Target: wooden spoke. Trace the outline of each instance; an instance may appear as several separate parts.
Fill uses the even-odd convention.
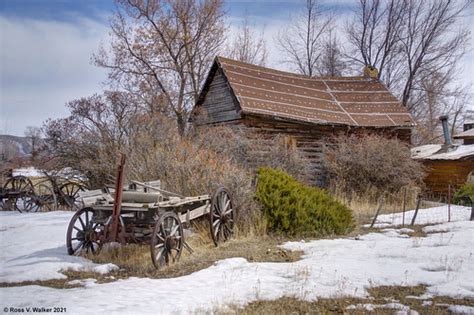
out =
[[[156,223],[153,232],[151,242],[151,254],[153,265],[158,269],[175,262],[179,260],[183,246],[184,238],[182,225],[176,213],[172,212],[165,212]]]
[[[225,242],[231,237],[233,233],[234,221],[234,214],[231,196],[228,190],[222,187],[221,187],[216,190],[211,200],[211,211],[209,216],[210,220],[210,224],[211,234],[213,240],[216,246],[221,242]]]
[[[80,208],[79,192],[85,190],[83,186],[75,182],[67,182],[59,187],[58,196],[58,204],[63,207],[74,210]]]
[[[70,255],[79,255],[83,250],[87,253],[92,252],[90,253],[97,254],[100,250],[102,245],[100,236],[103,232],[103,224],[94,221],[93,210],[90,208],[84,208],[76,212],[76,213],[71,220],[67,232],[67,238],[66,243],[69,256]]]

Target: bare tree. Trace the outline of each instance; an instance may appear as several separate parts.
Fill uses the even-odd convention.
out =
[[[439,122],[437,118],[440,114],[450,114],[456,127],[468,95],[465,88],[456,83],[456,77],[458,62],[464,54],[470,38],[470,32],[468,28],[460,24],[460,20],[473,1],[435,0],[422,1],[412,0],[360,0],[354,19],[346,28],[349,41],[353,49],[349,55],[353,62],[361,66],[370,65],[376,67],[379,72],[378,76],[400,99],[403,105],[410,110],[418,124],[415,142],[434,141],[439,133]]]
[[[298,18],[294,24],[280,33],[277,38],[277,41],[286,58],[284,61],[294,66],[297,71],[308,76],[315,76],[317,73],[317,67],[321,54],[322,41],[325,33],[329,30],[331,23],[331,18],[323,15],[319,6],[316,0],[306,0],[306,5],[304,13]]]
[[[257,34],[255,30],[255,25],[250,25],[247,15],[244,20],[238,30],[238,32],[235,38],[230,45],[228,54],[230,58],[243,62],[263,66],[264,67],[268,56],[268,52],[266,46],[266,42],[264,38],[264,28],[261,33]]]
[[[143,100],[148,107],[171,113],[176,119],[179,131],[182,135],[186,127],[187,115],[198,95],[209,66],[225,38],[224,34],[226,30],[223,20],[224,16],[222,0],[184,0],[180,1],[166,0],[117,0],[117,11],[111,23],[112,43],[109,52],[103,47],[93,58],[97,65],[110,69],[109,76],[111,80]]]
[[[470,4],[470,1],[458,2],[451,0],[431,1],[403,0],[359,0],[359,7],[351,24],[346,28],[349,40],[353,48],[350,57],[359,64],[373,66],[378,69],[379,77],[385,84],[399,94],[403,105],[411,109],[419,105],[412,98],[414,91],[423,89],[423,84],[429,76],[444,74],[455,68],[457,62],[464,53],[469,39],[469,30],[465,27],[460,27],[458,22],[462,15]]]
[[[359,0],[359,6],[355,13],[354,19],[346,28],[349,42],[353,48],[352,52],[347,56],[356,63],[361,65],[361,70],[364,65],[368,65],[377,68],[379,78],[382,78],[389,88],[394,79],[394,75],[398,73],[399,62],[400,38],[399,36],[403,29],[406,11],[404,5],[405,0]]]
[[[82,172],[94,182],[103,184],[107,174],[113,173],[115,158],[118,152],[127,153],[130,144],[138,129],[147,127],[147,132],[152,138],[154,126],[138,121],[142,116],[149,117],[144,110],[134,103],[129,94],[120,92],[106,92],[102,95],[94,95],[90,97],[73,100],[67,104],[70,112],[69,116],[65,118],[47,121],[44,125],[45,140],[54,158],[50,166],[54,168],[55,163],[61,167],[69,166]]]
[[[326,76],[342,76],[347,67],[344,55],[340,44],[336,36],[331,29],[328,34],[328,37],[323,44],[321,54],[320,60],[318,64],[318,71],[319,75]]]
[[[423,81],[430,76],[441,74],[445,75],[455,68],[458,62],[464,54],[469,40],[470,32],[468,28],[459,26],[459,19],[471,3],[450,0],[438,1],[426,1],[406,0],[405,31],[403,37],[400,37],[401,51],[406,62],[406,68],[403,74],[405,78],[401,97],[402,103],[411,109],[419,105],[411,99],[413,91],[420,88]]]
[[[40,147],[42,141],[41,136],[42,135],[41,128],[38,127],[28,126],[25,131],[24,134],[26,138],[28,138],[30,146],[31,146],[31,160],[34,161],[36,157],[37,157],[39,153]]]

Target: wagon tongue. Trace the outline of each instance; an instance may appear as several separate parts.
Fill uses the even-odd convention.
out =
[[[111,223],[112,227],[112,231],[110,241],[115,242],[118,240],[118,229],[120,220],[120,216],[122,201],[122,196],[124,177],[124,169],[126,157],[125,154],[121,153],[120,160],[117,169],[117,174],[115,187],[114,208],[113,206],[112,221]]]

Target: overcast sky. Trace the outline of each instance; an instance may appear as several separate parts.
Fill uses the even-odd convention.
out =
[[[91,54],[97,50],[101,42],[108,42],[108,19],[114,8],[114,0],[0,0],[0,134],[23,135],[26,126],[41,126],[44,120],[51,118],[65,117],[68,113],[65,103],[71,100],[101,92],[104,87],[101,83],[105,78],[105,71],[90,64]],[[264,27],[269,51],[269,59],[268,66],[282,69],[286,67],[280,63],[279,53],[274,43],[273,39],[278,32],[291,22],[291,18],[302,8],[303,2],[298,0],[288,1],[254,0],[248,1],[226,1],[227,22],[232,25],[231,30],[240,24],[246,13],[259,29]],[[324,8],[335,12],[341,20],[350,13],[357,0],[323,0]],[[474,83],[474,54],[472,48],[462,62],[463,73],[458,74],[467,82]],[[472,13],[464,19],[470,26],[474,30],[474,19]]]

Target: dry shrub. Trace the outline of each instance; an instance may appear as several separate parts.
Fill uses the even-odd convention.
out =
[[[422,164],[410,158],[410,149],[406,143],[394,138],[388,138],[373,134],[362,134],[364,135],[339,136],[335,138],[331,145],[326,147],[325,154],[330,186],[333,192],[348,198],[355,196],[363,196],[367,199],[377,198],[382,194],[397,194],[404,187],[421,187],[424,171]]]
[[[257,167],[264,166],[279,167],[301,179],[306,163],[297,150],[288,150],[280,137],[266,138],[260,135],[247,133],[240,129],[221,126],[204,128],[191,131],[188,136],[181,137],[171,130],[164,130],[157,142],[156,138],[144,133],[143,137],[135,139],[134,150],[130,150],[128,166],[130,178],[145,180],[160,179],[165,189],[189,196],[201,194],[210,194],[220,185],[225,186],[232,192],[239,219],[239,228],[244,234],[253,233],[262,234],[266,229],[265,223],[262,219],[259,204],[255,201],[253,184]]]

